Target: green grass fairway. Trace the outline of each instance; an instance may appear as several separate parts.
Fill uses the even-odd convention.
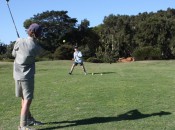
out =
[[[88,73],[85,77],[81,67],[76,67],[72,75],[67,75],[72,64],[72,61],[45,61],[36,63],[35,92],[35,99],[34,99],[31,107],[31,111],[37,120],[44,122],[45,124],[41,126],[32,126],[38,130],[55,130],[59,129],[64,130],[175,130],[175,61],[144,61],[128,63],[100,64],[84,63]],[[8,63],[0,62],[0,130],[16,130],[19,123],[20,103],[20,98],[15,97],[14,81],[13,78],[12,69],[13,63]]]

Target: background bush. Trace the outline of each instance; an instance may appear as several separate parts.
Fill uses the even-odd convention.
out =
[[[133,56],[134,56],[136,60],[160,60],[161,58],[161,52],[160,48],[153,48],[152,46],[148,46],[146,47],[142,47],[137,49],[133,52]]]
[[[96,63],[103,63],[103,61],[99,59],[94,57],[91,57],[86,60],[87,62]]]
[[[60,45],[62,46],[58,47],[54,53],[54,56],[53,56],[55,60],[69,60],[73,58],[73,49],[71,45],[66,44],[64,45]]]

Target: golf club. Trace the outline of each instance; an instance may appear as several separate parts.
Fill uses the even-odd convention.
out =
[[[8,5],[9,0],[6,0],[9,11],[14,25],[18,38],[20,38],[17,28],[15,24],[15,22],[10,8],[9,3]]]

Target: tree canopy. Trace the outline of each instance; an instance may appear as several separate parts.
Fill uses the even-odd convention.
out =
[[[82,20],[80,24],[77,24],[77,19],[69,17],[66,11],[46,11],[42,13],[34,15],[34,16],[24,21],[24,27],[27,29],[31,23],[35,22],[40,24],[43,28],[43,34],[40,40],[41,45],[47,50],[47,54],[54,55],[52,58],[56,57],[58,60],[60,56],[62,60],[63,59],[70,59],[70,54],[65,54],[67,49],[67,53],[72,53],[70,49],[71,46],[78,45],[84,54],[86,59],[91,58],[95,58],[100,60],[98,61],[109,62],[115,62],[118,58],[123,57],[134,56],[137,60],[150,59],[175,59],[175,9],[168,8],[166,11],[160,10],[154,13],[152,12],[148,13],[148,12],[139,13],[138,15],[117,15],[111,14],[104,17],[103,23],[97,26],[93,27],[89,27],[90,23],[87,19]],[[7,47],[6,45],[4,50],[4,46],[1,42],[1,55],[6,54]],[[140,57],[141,52],[150,54],[145,54]],[[59,51],[64,50],[64,53]]]

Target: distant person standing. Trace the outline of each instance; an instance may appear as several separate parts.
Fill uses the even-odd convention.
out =
[[[83,60],[83,56],[81,52],[82,51],[79,51],[77,46],[75,46],[74,49],[73,58],[74,62],[69,73],[71,75],[74,69],[74,67],[78,65],[79,63],[81,67],[82,65],[82,68],[84,72],[85,76],[87,74],[86,70],[84,66]]]
[[[27,126],[32,125],[38,125],[43,124],[40,122],[35,120],[32,116],[30,112],[30,106],[32,102],[34,91],[34,85],[35,65],[35,57],[40,54],[40,53],[42,49],[37,42],[37,38],[39,38],[41,34],[42,30],[41,26],[35,23],[34,23],[30,25],[27,31],[28,35],[28,37],[26,38],[18,38],[16,42],[13,49],[12,54],[15,58],[14,62],[14,66],[13,75],[15,82],[15,89],[16,97],[21,97],[21,106],[20,121],[20,125],[18,128],[18,130],[32,130],[32,129],[27,127]]]

